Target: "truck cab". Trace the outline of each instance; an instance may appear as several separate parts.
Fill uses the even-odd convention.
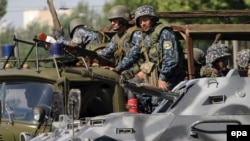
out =
[[[33,42],[25,41],[20,39],[14,38],[15,44],[7,47],[2,53],[2,58],[0,61],[1,66],[0,73],[0,112],[0,141],[4,140],[23,141],[42,133],[52,131],[52,123],[59,120],[59,115],[64,114],[68,114],[74,119],[80,119],[87,116],[90,117],[107,114],[115,112],[125,111],[125,105],[123,89],[119,85],[116,80],[119,80],[120,76],[114,72],[98,67],[94,67],[88,66],[83,57],[79,57],[67,55],[63,50],[61,54],[54,54],[51,49],[47,48],[44,42],[40,42],[39,40],[34,40]],[[24,44],[29,46],[29,53],[22,58],[20,54],[22,48],[18,44]],[[49,58],[38,58],[40,50],[44,50],[49,54]],[[92,75],[80,75],[73,72],[84,72]],[[35,58],[30,58],[30,52],[35,52]],[[81,61],[83,65],[78,66],[74,64],[79,61]],[[94,75],[99,76],[98,78],[91,77]]]

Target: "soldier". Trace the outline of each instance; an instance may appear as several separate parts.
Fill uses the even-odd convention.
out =
[[[138,73],[137,77],[142,78],[153,77],[152,71],[155,70],[157,74],[153,79],[149,80],[149,83],[158,87],[164,90],[170,90],[177,84],[185,78],[185,71],[183,66],[184,56],[183,51],[172,29],[169,25],[158,22],[159,19],[154,8],[148,5],[144,5],[136,9],[135,14],[136,26],[140,27],[145,35],[144,39],[142,43],[142,50],[144,53],[144,57],[147,64],[145,65],[151,64],[147,62],[153,63],[154,68],[150,71],[146,70],[147,66],[146,65],[145,69],[143,64],[141,68],[142,71]]]
[[[199,78],[201,77],[200,73],[200,69],[203,68],[201,67],[205,65],[205,54],[201,49],[197,48],[193,48],[194,65],[195,78]]]
[[[248,74],[243,74],[241,75],[250,77],[250,49],[245,49],[243,50],[242,50],[237,53],[237,57],[236,62],[238,66],[239,70],[239,72],[245,73],[245,69],[246,70],[248,71],[246,73]]]
[[[246,49],[239,51],[237,54],[237,61],[236,59],[237,64],[240,69],[248,69],[248,68],[250,61],[250,49]]]
[[[68,40],[64,38],[64,36],[63,32],[56,30],[54,30],[53,36],[57,41],[58,43],[62,43],[67,46],[67,45],[69,46],[85,48],[85,49],[95,51],[99,49],[97,48],[101,46],[99,45],[106,42],[108,42],[108,37],[99,31],[94,30],[93,27],[90,26],[85,24],[82,18],[76,18],[72,20],[71,20],[68,27],[68,30],[71,40]]]
[[[137,83],[143,80],[149,84],[157,87],[165,91],[170,90],[176,86],[179,82],[184,80],[186,75],[184,65],[184,56],[183,51],[174,33],[173,29],[169,25],[158,22],[159,19],[154,8],[148,5],[143,5],[145,6],[138,7],[135,12],[135,18],[136,26],[141,28],[143,31],[143,41],[141,42],[141,46],[145,63],[142,64],[140,68],[141,70],[134,78],[128,81]],[[146,95],[137,95],[138,98],[142,107],[141,111],[145,113],[151,113],[153,109],[152,108],[158,105],[161,100],[160,98],[150,96],[145,94]]]
[[[226,76],[230,69],[228,68],[229,58],[231,56],[231,52],[229,48],[224,44],[219,43],[215,43],[217,44],[214,44],[207,49],[206,58],[206,66],[202,67],[201,70],[201,76],[204,77],[215,77]]]
[[[116,33],[112,38],[110,43],[102,50],[98,53],[99,55],[104,57],[108,59],[111,59],[115,61],[115,67],[113,68],[114,67],[105,66],[105,68],[116,72],[123,75],[126,79],[132,78],[139,70],[139,66],[138,61],[139,60],[141,56],[140,49],[140,43],[142,35],[140,29],[135,27],[134,26],[129,24],[129,22],[131,18],[130,12],[126,6],[121,5],[117,5],[110,9],[108,17],[112,25],[112,29],[117,32]]]
[[[112,38],[110,43],[107,46],[107,47],[100,51],[98,54],[108,59],[113,59],[115,62],[115,67],[105,66],[104,68],[114,71],[121,75],[123,79],[129,79],[133,78],[136,73],[140,70],[139,66],[140,64],[141,52],[140,43],[142,39],[142,34],[140,30],[140,29],[135,26],[130,24],[131,17],[130,12],[126,6],[121,5],[117,5],[110,9],[109,13],[108,18],[111,22],[112,28],[116,33]],[[128,101],[127,105],[129,113],[130,112],[138,112],[137,107],[137,99],[134,99],[134,95],[133,94],[129,89],[125,89],[127,95]]]
[[[82,18],[76,18],[72,20],[71,20],[68,27],[68,31],[71,39],[69,40],[65,39],[64,34],[63,32],[55,29],[53,33],[53,37],[57,40],[56,41],[52,40],[50,41],[54,41],[49,43],[56,43],[55,46],[63,44],[67,47],[67,53],[77,56],[81,56],[85,57],[85,59],[88,65],[93,66],[97,66],[105,64],[105,65],[109,64],[109,65],[113,64],[111,61],[103,59],[103,58],[93,55],[96,51],[97,52],[106,47],[106,46],[110,40],[109,36],[103,32],[94,30],[92,27],[85,24]],[[38,39],[48,42],[46,38],[50,37],[43,33],[36,34]],[[77,66],[82,64],[80,60],[79,62],[76,63]],[[90,52],[88,52],[85,50],[90,50]]]

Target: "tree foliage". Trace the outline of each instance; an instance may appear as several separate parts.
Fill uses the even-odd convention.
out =
[[[37,21],[31,23],[24,29],[17,29],[11,25],[2,29],[0,39],[0,45],[3,44],[14,44],[13,37],[14,34],[18,39],[30,42],[34,42],[33,40],[35,36],[39,33],[43,32],[51,36],[53,35],[53,27],[46,25],[48,24],[40,23],[38,19]],[[85,19],[87,25],[94,26],[92,27],[96,29],[99,28],[106,26],[103,24],[101,15],[100,15],[93,10],[89,10],[88,6],[87,4],[82,2],[83,3],[79,3],[77,7],[73,9],[73,11],[71,15],[70,16],[64,15],[59,16],[60,23],[62,24],[64,31],[64,35],[66,39],[69,39],[68,28],[69,22],[73,19],[79,17],[81,17]],[[18,47],[23,48],[20,51],[20,56],[25,56],[28,52],[31,46],[31,45],[26,44],[24,43],[20,43]],[[39,49],[39,56],[44,58],[48,57],[48,52],[43,49]],[[31,55],[32,59],[35,55],[34,50]],[[102,24],[98,24],[99,23],[100,23]]]
[[[142,5],[151,5],[159,12],[183,12],[200,11],[204,11],[225,10],[240,10],[249,9],[250,5],[250,0],[220,0],[222,1],[214,0],[192,0],[194,1],[188,0],[153,0],[155,1],[147,0],[140,0],[136,1],[122,0],[114,0],[109,3],[105,4],[104,8],[104,12],[107,14],[110,8],[116,5],[120,4],[128,6],[128,8],[132,11],[133,11],[138,7]],[[212,18],[210,19],[195,19],[189,20],[191,19],[185,19],[181,21],[178,20],[162,19],[172,23],[172,22],[185,24],[194,23],[220,23],[225,22],[220,19]],[[229,22],[233,23],[242,22],[249,20],[250,19],[236,19],[236,21],[233,17]]]
[[[7,6],[7,0],[1,0],[0,3],[0,19],[5,15]]]
[[[79,18],[80,17],[84,19],[86,25],[93,27],[95,29],[99,29],[105,26],[106,24],[105,22],[103,25],[103,19],[101,14],[96,12],[94,9],[90,9],[88,4],[83,2],[80,2],[77,7],[73,9],[73,13],[69,16],[61,16],[59,17],[62,24],[64,28],[64,29],[68,29],[68,26],[71,20],[75,18]]]
[[[87,25],[91,25],[94,29],[98,30],[110,24],[107,17],[109,11],[113,6],[118,5],[125,5],[133,12],[140,6],[145,4],[154,6],[157,11],[161,12],[176,11],[201,11],[220,10],[245,9],[249,9],[250,5],[250,0],[223,0],[219,1],[215,0],[197,0],[193,1],[189,0],[153,0],[155,1],[149,0],[139,0],[135,1],[127,0],[114,0],[109,2],[104,5],[103,13],[97,13],[94,9],[90,10],[88,5],[84,2],[80,2],[77,7],[73,9],[73,13],[69,16],[63,15],[59,17],[60,21],[63,26],[66,38],[69,38],[68,33],[68,24],[73,18],[82,17],[85,19]],[[37,23],[33,23],[29,25],[27,29],[16,29],[12,26],[7,27],[3,29],[0,38],[0,43],[4,44],[7,43],[12,42],[13,34],[17,34],[17,37],[20,37],[25,40],[32,40],[37,33],[44,32],[52,36],[53,27],[49,27],[45,24],[42,24],[38,22]],[[198,20],[197,19],[193,20],[187,20],[182,23],[205,23],[222,22],[217,19],[210,19],[206,20],[202,19]],[[1,0],[0,5],[0,18],[5,11],[7,4],[7,0]],[[168,22],[176,22],[172,21],[168,20]]]

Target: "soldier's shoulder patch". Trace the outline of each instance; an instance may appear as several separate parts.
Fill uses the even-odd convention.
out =
[[[72,40],[74,42],[78,44],[82,42],[81,38],[74,37]]]
[[[166,49],[171,49],[172,47],[172,42],[170,41],[164,41],[163,44],[163,48]]]

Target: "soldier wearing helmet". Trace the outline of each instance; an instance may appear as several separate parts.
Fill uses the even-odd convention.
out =
[[[56,40],[57,38],[57,42],[59,43],[63,43],[65,45],[83,48],[90,50],[95,50],[95,47],[102,43],[103,38],[104,38],[100,32],[93,29],[93,27],[86,25],[83,19],[81,18],[75,18],[70,21],[68,28],[68,30],[71,40],[69,40],[65,39],[62,32],[55,30],[53,35]]]
[[[118,5],[113,7],[109,10],[108,18],[111,23],[112,27],[112,29],[117,32],[116,33],[112,38],[110,43],[102,50],[98,53],[101,56],[105,57],[105,58],[114,60],[116,65],[115,65],[114,69],[113,67],[105,66],[104,68],[117,72],[124,75],[127,79],[133,77],[135,73],[139,71],[139,66],[138,61],[140,58],[140,42],[142,38],[141,36],[141,32],[139,28],[135,28],[134,26],[129,24],[129,22],[131,19],[131,14],[129,10],[126,6],[122,5]]]
[[[199,78],[201,77],[200,73],[200,69],[203,68],[201,67],[205,65],[205,54],[201,49],[197,48],[193,48],[193,52],[194,68],[195,78]],[[188,76],[186,76],[186,79],[188,79]],[[185,57],[186,59],[186,54]]]
[[[184,60],[184,55],[177,38],[176,37],[170,25],[158,22],[159,19],[155,10],[152,6],[148,5],[144,5],[137,8],[135,12],[135,18],[136,26],[140,27],[145,35],[143,42],[144,48],[144,52],[145,50],[144,57],[146,62],[151,62],[155,64],[155,68],[157,72],[157,78],[152,78],[154,79],[152,83],[150,82],[153,85],[155,85],[164,90],[170,90],[177,84],[181,81],[185,79],[185,71],[183,66]],[[145,72],[146,71],[142,70],[138,75],[139,78],[145,78]],[[147,61],[146,58],[150,58]]]
[[[130,24],[131,18],[131,13],[127,7],[122,5],[118,5],[113,7],[109,10],[108,18],[111,23],[112,27],[112,29],[117,32],[116,33],[112,38],[110,43],[101,51],[98,54],[108,59],[111,59],[115,61],[115,67],[104,66],[104,68],[114,71],[121,75],[122,79],[129,79],[133,78],[136,73],[140,70],[139,65],[140,67],[141,55],[141,49],[140,45],[142,38],[142,33],[140,29],[135,26]],[[130,90],[129,89],[125,89],[128,99],[128,107],[130,107],[128,111],[131,112],[136,112],[138,111],[131,107],[137,103],[134,103],[134,96]]]
[[[194,65],[195,77],[195,78],[199,78],[201,77],[200,75],[200,71],[201,67],[205,65],[205,54],[201,49],[197,48],[193,48]]]
[[[250,64],[250,49],[245,49],[243,50],[242,50],[237,53],[237,57],[236,61],[239,68],[240,69],[248,69],[248,68]]]
[[[244,49],[242,50],[237,53],[237,57],[236,62],[238,66],[239,70],[239,72],[240,72],[242,76],[246,76],[250,77],[250,49]]]
[[[133,82],[139,83],[140,82],[145,82],[149,84],[157,87],[165,91],[171,90],[173,88],[181,81],[185,79],[186,74],[184,66],[184,56],[183,51],[176,37],[172,28],[167,24],[160,23],[158,16],[155,10],[152,6],[148,5],[144,5],[139,7],[135,10],[135,22],[136,26],[142,29],[143,35],[143,39],[141,43],[141,48],[142,48],[144,63],[140,67],[140,72],[138,72],[134,78],[128,81]],[[146,109],[142,109],[146,113],[151,113],[154,107],[158,105],[161,100],[156,97],[152,97],[145,94],[144,96],[137,95],[140,102],[143,106],[139,107],[150,107]]]
[[[228,68],[229,58],[231,56],[231,52],[229,48],[224,44],[219,43],[215,43],[217,44],[214,44],[207,49],[206,58],[206,66],[204,66],[201,70],[201,74],[202,76],[215,77],[226,76],[230,69]]]

